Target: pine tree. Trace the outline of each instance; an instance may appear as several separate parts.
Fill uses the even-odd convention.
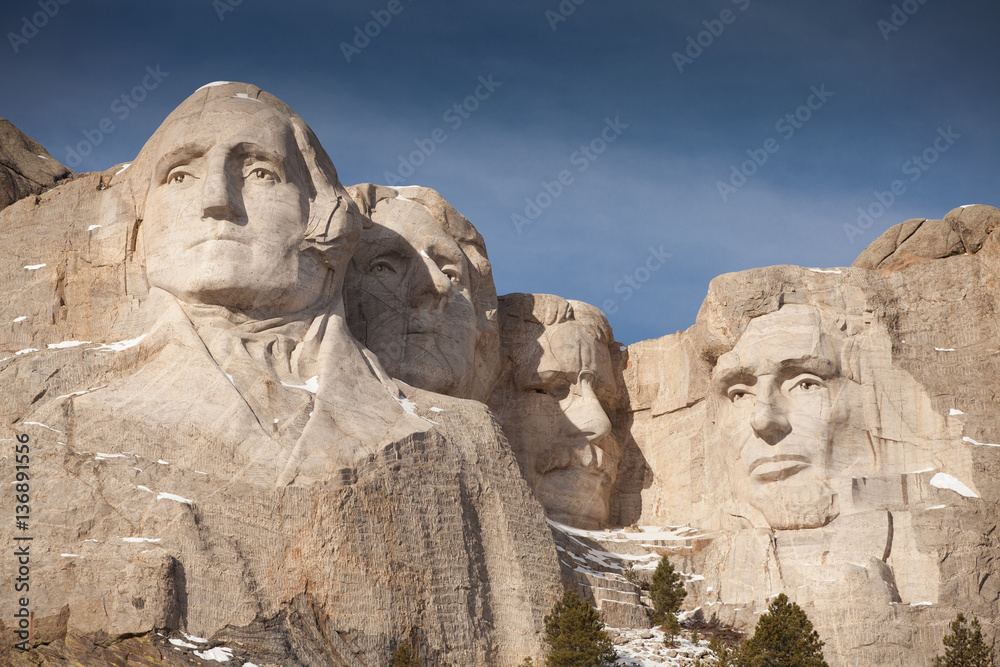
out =
[[[802,609],[796,604],[790,602],[784,594],[779,594],[769,606],[768,611],[761,616],[755,629],[754,635],[743,644],[739,653],[738,664],[742,667],[829,667],[823,657],[822,650],[823,643]]]
[[[604,625],[595,609],[575,592],[567,590],[562,599],[555,604],[550,614],[544,618],[545,630],[545,641],[553,648],[546,661],[547,667],[610,667],[617,657],[611,641],[604,629]]]
[[[666,556],[662,556],[653,575],[649,591],[654,607],[653,622],[659,624],[665,622],[667,614],[674,614],[678,612],[683,601],[687,594],[683,583]]]
[[[982,637],[979,620],[974,618],[971,623],[971,627],[966,627],[966,620],[960,612],[951,624],[951,634],[942,638],[946,649],[944,656],[938,656],[935,660],[935,667],[997,667],[995,652],[995,641],[988,647]]]
[[[414,655],[410,647],[405,644],[400,644],[397,648],[393,655],[393,661],[391,667],[420,667],[420,662],[419,657]]]

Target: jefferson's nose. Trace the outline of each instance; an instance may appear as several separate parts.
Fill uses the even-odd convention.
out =
[[[610,433],[612,425],[593,389],[593,378],[588,375],[583,375],[580,379],[579,383],[573,390],[573,399],[564,414],[568,423],[569,428],[563,430],[572,430],[567,435],[583,436],[588,443],[598,441]]]
[[[241,208],[238,202],[240,195],[236,187],[224,166],[216,164],[209,164],[205,177],[202,193],[202,219],[208,218],[233,220],[239,217]]]
[[[758,398],[751,415],[750,424],[756,435],[770,445],[775,445],[791,432],[791,427],[785,414],[784,410],[774,404],[774,400],[771,396],[763,395]]]
[[[452,288],[452,280],[441,271],[440,267],[431,259],[421,254],[423,260],[422,265],[418,267],[413,279],[410,290],[410,302],[412,307],[429,310],[435,310],[444,307],[450,299]]]

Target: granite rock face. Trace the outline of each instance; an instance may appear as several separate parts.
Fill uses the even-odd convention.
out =
[[[31,195],[36,195],[54,187],[64,180],[71,178],[75,175],[71,170],[52,158],[46,150],[33,139],[27,136],[6,119],[0,118],[0,210],[18,200]]]
[[[983,206],[953,210],[939,239],[959,238],[952,225],[967,221],[969,253],[958,253],[947,243],[908,246],[917,234],[905,226],[875,242],[857,261],[870,268],[818,269],[771,267],[724,275],[713,280],[695,325],[684,332],[631,346],[625,376],[631,401],[628,425],[638,452],[624,459],[620,478],[635,475],[631,487],[619,485],[618,524],[687,525],[697,528],[708,544],[692,555],[689,568],[706,579],[686,602],[749,630],[770,596],[783,591],[807,611],[827,645],[824,650],[830,665],[923,664],[941,651],[940,639],[957,612],[979,617],[992,637],[1000,614],[1000,587],[996,586],[999,456],[996,381],[999,370],[996,274],[1000,261],[1000,236],[992,232],[998,210]],[[896,250],[882,247],[891,236]]]
[[[351,337],[344,317],[341,282],[367,222],[337,179],[336,170],[308,127],[280,101],[247,84],[222,84],[202,88],[171,114],[129,168],[82,176],[35,199],[23,199],[1,212],[2,270],[11,289],[4,297],[0,412],[5,443],[28,438],[31,515],[23,531],[4,521],[1,537],[31,536],[30,607],[37,619],[65,617],[63,642],[120,647],[120,639],[169,630],[244,649],[241,655],[256,664],[383,665],[400,642],[410,642],[428,665],[483,664],[512,665],[541,652],[540,621],[560,592],[560,569],[549,529],[498,426],[483,403],[422,390],[390,377],[375,356]],[[97,652],[66,648],[63,663],[96,661]],[[13,620],[18,601],[2,596],[0,617]],[[4,456],[0,475],[14,480],[14,456]]]
[[[30,602],[0,596],[0,664],[176,664],[227,658],[261,665],[385,665],[402,642],[414,647],[425,665],[515,665],[542,654],[542,619],[565,587],[580,591],[613,627],[647,629],[651,623],[645,587],[660,557],[667,556],[687,582],[686,609],[749,631],[773,595],[783,592],[805,609],[822,637],[831,666],[927,664],[957,612],[979,618],[992,639],[1000,622],[1000,397],[1000,210],[982,205],[960,207],[939,220],[910,220],[885,232],[849,268],[766,267],[713,279],[695,324],[676,334],[621,347],[599,309],[546,293],[497,296],[484,240],[469,221],[429,187],[342,186],[334,165],[306,123],[280,101],[252,85],[221,82],[201,88],[168,117],[133,162],[21,196],[0,212],[0,267],[6,287],[0,302],[0,479],[27,477],[22,524],[0,523],[0,540],[30,546]],[[7,127],[0,156],[30,154],[45,152]],[[18,167],[36,185],[56,184],[58,167],[46,178]],[[18,624],[22,605],[35,614],[23,632]]]

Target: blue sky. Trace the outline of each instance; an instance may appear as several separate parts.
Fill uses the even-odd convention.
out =
[[[101,170],[132,158],[170,110],[203,83],[220,80],[253,82],[287,102],[314,128],[346,183],[400,181],[436,188],[476,225],[486,239],[499,292],[550,292],[606,308],[619,341],[629,343],[690,327],[714,275],[777,263],[821,267],[849,265],[870,241],[891,225],[913,217],[941,218],[955,205],[998,202],[1000,77],[1000,8],[994,3],[934,0],[814,2],[731,0],[680,3],[538,0],[475,5],[417,0],[264,3],[257,0],[180,0],[164,4],[99,0],[7,0],[0,11],[1,113],[64,162],[85,143],[76,171]],[[857,225],[860,207],[875,213],[866,229]],[[105,117],[115,128],[100,130]]]

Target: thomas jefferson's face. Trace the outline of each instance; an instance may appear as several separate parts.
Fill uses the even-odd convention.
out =
[[[189,303],[220,305],[265,316],[300,311],[320,299],[328,272],[311,253],[300,251],[308,219],[309,180],[288,120],[256,100],[236,98],[219,102],[198,115],[183,117],[165,132],[157,159],[143,223],[148,281]]]
[[[541,349],[532,368],[526,369],[516,377],[511,401],[502,412],[502,425],[525,473],[530,487],[551,518],[586,529],[607,526],[611,488],[617,473],[618,453],[606,407],[613,401],[614,383],[608,349],[586,327],[571,321],[547,327],[538,342]]]
[[[353,334],[375,353],[390,374],[416,387],[457,397],[468,397],[474,372],[477,320],[472,298],[468,261],[460,246],[432,217],[424,207],[409,201],[399,199],[380,201],[372,217],[375,222],[365,235],[352,260],[347,280],[348,321]]]
[[[836,352],[821,330],[819,312],[808,306],[788,305],[778,311],[753,320],[733,350],[720,358],[713,373],[713,383],[721,403],[719,421],[722,433],[739,456],[735,464],[745,476],[750,502],[763,512],[773,528],[802,528],[823,525],[836,515],[836,500],[827,483],[835,431],[846,419],[838,400],[845,381],[840,377]]]

